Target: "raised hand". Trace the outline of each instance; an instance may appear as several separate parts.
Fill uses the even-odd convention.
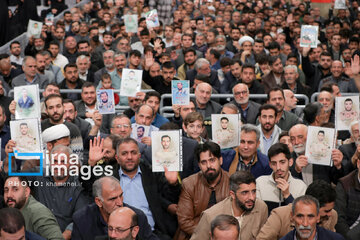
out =
[[[354,58],[351,59],[351,66],[352,74],[355,75],[359,75],[360,69],[360,59],[359,55],[356,54],[354,57]]]
[[[164,166],[165,173],[165,177],[169,184],[174,185],[176,185],[178,182],[178,172],[176,171],[169,171],[167,167]]]
[[[96,137],[92,140],[90,140],[89,158],[88,163],[91,167],[92,166],[96,165],[97,162],[103,158],[106,150],[104,149],[103,148],[104,139],[99,138],[101,137]]]
[[[145,56],[145,69],[147,72],[150,68],[155,62],[154,57],[153,59],[153,54],[151,52],[147,52]]]

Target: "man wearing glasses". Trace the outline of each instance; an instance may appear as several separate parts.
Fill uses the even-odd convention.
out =
[[[118,209],[111,213],[109,218],[108,227],[108,233],[109,239],[124,239],[135,240],[137,235],[138,235],[139,230],[138,221],[138,217],[136,213],[131,209],[127,207],[123,207],[123,208]]]

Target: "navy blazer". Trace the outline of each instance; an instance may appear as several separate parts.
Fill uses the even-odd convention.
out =
[[[333,232],[318,226],[316,227],[317,235],[317,239],[320,240],[345,240],[343,236],[338,233]],[[296,231],[295,229],[291,231],[286,235],[279,240],[294,240],[295,231]]]

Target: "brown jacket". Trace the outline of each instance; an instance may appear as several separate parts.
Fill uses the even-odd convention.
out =
[[[179,226],[175,238],[173,239],[182,240],[189,239],[193,233],[197,225],[200,220],[200,216],[203,211],[207,209],[211,194],[212,190],[209,185],[207,181],[201,171],[188,177],[183,180],[182,189],[179,200],[177,213],[178,221]],[[221,169],[221,179],[215,187],[216,203],[220,202],[226,198],[229,194],[229,174]]]
[[[292,222],[291,218],[292,204],[288,204],[288,205],[280,207],[273,209],[268,219],[265,224],[261,229],[255,240],[276,240],[281,238],[294,229],[295,226]],[[332,215],[327,221],[322,222],[319,226],[331,231],[335,232],[335,224],[336,226],[338,216],[336,211],[334,209],[331,211]]]
[[[274,75],[272,71],[271,70],[268,74],[262,77],[262,80],[261,84],[265,87],[264,88],[266,95],[270,90],[272,88],[276,86],[281,87],[285,81],[285,78],[283,73],[281,76],[281,81],[279,85],[276,84],[276,81]]]
[[[255,240],[255,239],[264,223],[265,223],[268,215],[268,209],[266,204],[260,199],[256,199],[255,205],[253,210],[243,215],[242,225],[240,227],[240,239],[243,240]],[[203,212],[199,223],[194,233],[191,238],[191,240],[205,240],[210,239],[211,221],[217,216],[221,214],[233,215],[232,204],[232,197],[227,197],[226,199]]]

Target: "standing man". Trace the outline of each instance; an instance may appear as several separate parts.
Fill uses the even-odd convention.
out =
[[[267,216],[267,205],[261,200],[256,198],[256,184],[255,179],[249,171],[238,171],[230,176],[230,196],[203,212],[199,223],[194,233],[191,238],[191,240],[202,240],[210,238],[211,227],[210,223],[217,215],[224,214],[236,217],[241,222],[240,235],[240,239],[254,240],[262,226],[266,222]]]
[[[201,213],[215,204],[226,198],[229,194],[229,174],[225,171],[221,169],[222,159],[220,148],[216,143],[210,142],[206,142],[203,144],[198,145],[194,152],[201,172],[194,174],[183,180],[182,189],[179,200],[177,213],[179,226],[177,234],[178,240],[190,239],[200,219]]]

